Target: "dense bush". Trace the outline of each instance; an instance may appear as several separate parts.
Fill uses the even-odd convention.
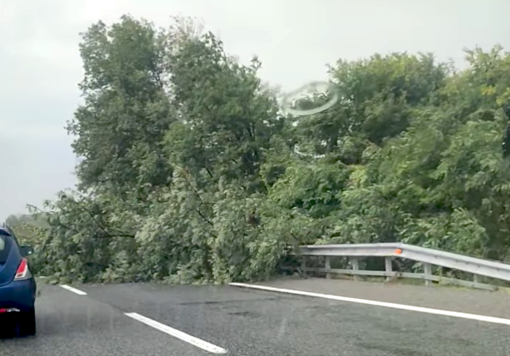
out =
[[[197,34],[187,22],[178,21],[169,30],[158,30],[149,23],[126,17],[111,27],[99,22],[85,33],[80,48],[86,74],[81,84],[85,101],[67,127],[77,137],[72,148],[83,159],[77,168],[80,183],[78,191],[62,193],[57,201],[47,203],[42,211],[33,212],[41,224],[29,231],[19,224],[19,232],[37,246],[34,262],[40,272],[61,281],[128,281],[163,280],[174,283],[196,283],[253,280],[271,275],[288,247],[307,243],[400,241],[502,260],[510,258],[510,168],[502,149],[510,112],[510,56],[497,47],[489,53],[476,49],[467,53],[469,68],[457,72],[450,64],[436,63],[432,55],[390,54],[353,62],[341,61],[330,67],[330,77],[341,99],[327,111],[297,119],[283,113],[278,106],[275,92],[263,85],[256,74],[261,64],[256,58],[246,67],[224,52],[222,43],[211,34]],[[296,145],[322,156],[296,154]]]

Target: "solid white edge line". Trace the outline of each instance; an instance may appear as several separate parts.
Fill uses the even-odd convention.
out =
[[[84,296],[82,295],[87,295],[87,293],[80,290],[67,285],[60,285],[62,288],[72,292],[78,295]]]
[[[230,286],[276,292],[310,297],[314,297],[326,299],[370,305],[418,312],[439,315],[461,318],[480,321],[499,324],[510,325],[510,320],[508,319],[458,312],[414,306],[385,302],[355,298],[324,294],[303,291],[297,290],[283,289],[265,286],[240,283],[229,283]]]
[[[129,317],[145,324],[165,333],[211,353],[218,354],[226,354],[227,350],[202,340],[178,330],[143,316],[137,313],[125,313],[125,315]]]

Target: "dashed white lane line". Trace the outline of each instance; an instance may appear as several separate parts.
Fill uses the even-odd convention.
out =
[[[499,324],[510,325],[510,320],[501,318],[466,313],[443,310],[407,305],[370,300],[317,293],[295,290],[277,288],[265,286],[240,283],[229,283],[231,286],[283,293],[310,297],[314,297],[332,300],[377,306],[411,311],[439,315],[474,320]]]
[[[125,313],[125,315],[143,323],[167,334],[177,338],[190,344],[200,348],[208,352],[216,354],[226,354],[227,350],[202,340],[178,330],[170,327],[136,313]]]
[[[83,296],[83,295],[87,295],[87,293],[80,290],[67,285],[60,285],[60,287],[61,287],[76,294]]]

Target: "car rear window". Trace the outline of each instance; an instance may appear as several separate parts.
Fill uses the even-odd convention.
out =
[[[0,264],[1,264],[5,263],[7,258],[8,252],[8,248],[6,239],[2,236],[0,234]]]

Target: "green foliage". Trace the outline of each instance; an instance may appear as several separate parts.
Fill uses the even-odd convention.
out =
[[[470,67],[457,73],[450,64],[436,63],[432,55],[390,54],[353,62],[341,61],[330,68],[330,79],[340,98],[330,110],[297,119],[280,113],[275,92],[262,85],[257,73],[261,65],[256,58],[246,67],[224,52],[223,44],[213,34],[196,32],[191,23],[179,20],[168,30],[156,30],[150,23],[124,16],[117,25],[94,24],[83,36],[81,51],[86,75],[81,85],[85,100],[69,124],[69,131],[77,136],[72,148],[83,158],[77,169],[81,184],[77,192],[66,192],[25,221],[9,218],[27,241],[36,246],[34,261],[39,273],[52,276],[54,281],[91,281],[114,282],[158,280],[174,283],[203,283],[253,280],[270,277],[289,249],[302,244],[400,241],[501,260],[510,259],[510,166],[502,153],[510,111],[510,56],[497,47],[488,54],[478,49],[468,52]],[[306,109],[318,106],[325,99],[317,96],[304,99],[299,105]],[[311,155],[296,154],[296,148]]]
[[[84,34],[80,49],[85,71],[85,76],[80,86],[86,102],[77,109],[74,119],[68,123],[68,131],[77,137],[73,144],[73,148],[76,154],[84,158],[77,168],[82,189],[103,187],[121,194],[127,189],[146,184],[155,185],[168,183],[171,175],[169,166],[163,154],[162,139],[171,123],[175,121],[175,111],[171,106],[165,90],[167,85],[165,76],[166,44],[166,34],[155,30],[149,23],[124,16],[120,22],[110,27],[101,22],[94,25]]]

